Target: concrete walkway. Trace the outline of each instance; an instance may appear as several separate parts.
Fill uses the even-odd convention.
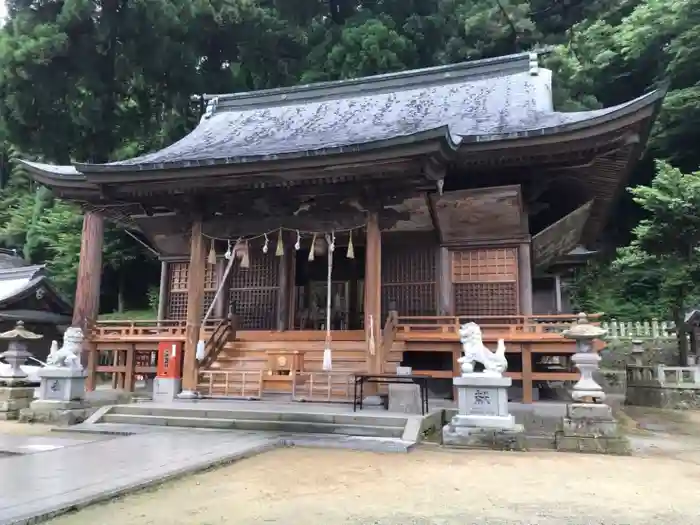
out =
[[[153,432],[90,442],[71,443],[66,446],[46,451],[0,458],[0,525],[9,525],[34,523],[60,513],[115,496],[184,474],[256,454],[277,446],[280,437],[268,434],[241,432],[220,432],[189,430],[185,432]]]

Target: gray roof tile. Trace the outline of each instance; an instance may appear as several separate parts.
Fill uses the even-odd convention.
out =
[[[607,116],[638,103],[643,97],[623,105],[594,111],[570,113],[554,112],[552,105],[551,71],[540,68],[531,71],[530,54],[512,56],[344,81],[229,95],[215,96],[198,126],[188,135],[164,149],[128,160],[101,165],[76,164],[77,171],[72,167],[51,167],[34,163],[27,163],[35,171],[43,171],[62,178],[69,178],[81,172],[114,171],[246,162],[318,155],[380,147],[389,143],[408,143],[430,136],[443,138],[454,146],[466,142],[509,139],[534,134],[550,134]]]

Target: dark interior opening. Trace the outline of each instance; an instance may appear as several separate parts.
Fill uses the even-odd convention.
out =
[[[365,249],[362,245],[354,247],[354,257],[349,259],[347,246],[337,246],[333,254],[332,266],[331,305],[331,330],[351,330],[362,329],[364,325],[364,293]],[[323,330],[326,325],[328,257],[326,252],[316,253],[313,260],[309,261],[309,249],[303,249],[296,252],[295,269],[295,306],[294,329],[311,330]]]

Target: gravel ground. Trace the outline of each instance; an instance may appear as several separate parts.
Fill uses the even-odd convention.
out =
[[[675,457],[609,457],[548,452],[504,453],[473,451],[450,451],[422,448],[407,455],[316,449],[289,448],[277,450],[212,471],[193,476],[51,521],[52,525],[163,525],[243,525],[269,523],[288,525],[417,525],[421,524],[450,525],[589,525],[646,524],[683,525],[700,522],[700,509],[696,501],[700,488],[700,464]]]

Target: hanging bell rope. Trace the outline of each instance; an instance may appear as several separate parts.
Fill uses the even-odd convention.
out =
[[[327,258],[328,262],[327,281],[326,321],[326,332],[325,345],[323,357],[323,370],[328,372],[332,370],[331,333],[332,287],[333,254],[335,247],[335,234],[334,232],[329,236],[325,236],[328,243],[328,249]]]

